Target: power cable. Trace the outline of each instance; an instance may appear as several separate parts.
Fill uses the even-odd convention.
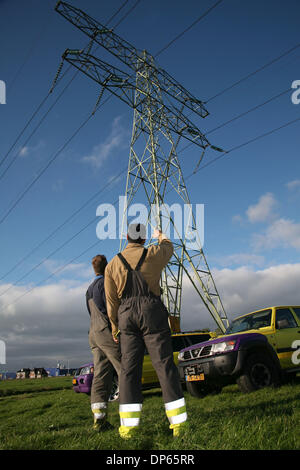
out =
[[[9,149],[0,162],[0,168],[7,158],[22,136],[35,117],[48,99],[51,93],[51,89],[37,107],[30,118],[21,131]],[[59,79],[58,77],[57,83],[59,83],[71,69],[73,65],[69,65],[65,71]],[[126,0],[123,4],[107,22],[106,24],[108,24],[126,4],[130,0]],[[71,79],[69,83],[70,85],[79,72],[77,69],[72,79]],[[1,179],[7,171],[8,169],[7,167],[5,171],[0,178]],[[89,42],[84,49],[88,48],[90,44],[90,40]],[[127,16],[130,12],[118,23],[119,24]],[[40,123],[36,128],[36,130],[40,127]],[[42,117],[42,121],[43,121],[46,116]],[[17,158],[18,155],[16,155],[13,161]],[[69,85],[65,87],[65,91],[67,89]],[[49,110],[46,115],[51,111]],[[30,135],[33,136],[34,132]],[[26,143],[30,140],[28,139]],[[11,163],[9,167],[13,164]],[[53,109],[53,106],[50,108]],[[23,146],[25,145],[27,144],[23,144]],[[133,7],[131,10],[132,11]]]
[[[296,122],[300,121],[300,117],[282,125],[278,127],[253,138],[243,143],[231,148],[230,150],[217,157],[204,165],[201,166],[198,170],[193,172],[184,179],[186,180],[193,176],[199,171],[210,165],[218,160],[224,156],[252,143],[256,141],[272,134]],[[55,274],[53,274],[47,278],[39,283],[34,287],[24,293],[21,297],[17,299],[17,301],[25,295],[35,289],[37,286],[46,281]],[[63,269],[70,264],[76,259],[77,259],[84,254],[82,253],[64,266],[56,271],[57,272]],[[94,222],[94,218],[89,224],[82,229],[77,233],[80,233],[89,225]],[[46,260],[44,260],[37,266],[39,266]],[[115,201],[113,205],[114,205],[119,201]],[[10,304],[4,308],[6,308],[13,304]],[[70,239],[75,238],[76,234]],[[48,255],[47,259],[51,256],[52,255]],[[68,243],[68,240],[64,245]],[[91,247],[87,248],[90,249]]]
[[[299,117],[280,126],[264,133],[249,140],[232,148],[206,163],[201,166],[195,171],[189,175],[186,179],[190,178],[193,175],[197,173],[201,170],[212,164],[230,153],[231,153],[258,140],[259,140],[274,133],[299,121],[300,121],[300,117]]]
[[[218,0],[215,4],[198,17],[193,23],[179,34],[172,40],[161,49],[153,56],[156,57],[166,50],[168,48],[175,42],[179,39],[187,32],[191,29],[201,20],[205,17],[223,1],[224,0]]]
[[[239,80],[235,82],[231,85],[225,88],[205,101],[203,102],[206,104],[218,97],[222,95],[226,92],[230,90],[241,83],[272,65],[295,50],[300,47],[300,43],[299,43],[282,54],[268,62],[254,71]]]
[[[125,7],[129,0],[125,0],[116,12],[109,18],[105,24],[106,27],[124,7]]]
[[[212,129],[211,129],[203,134],[206,136],[212,133],[241,118],[262,107],[268,104],[278,98],[291,91],[291,89],[289,88],[272,97],[262,103],[259,104],[236,116]],[[194,143],[190,143],[180,149],[180,153],[190,147]]]
[[[0,314],[4,312],[7,308],[13,305],[23,298],[23,297],[27,295],[34,290],[39,286],[45,282],[46,282],[68,266],[76,261],[82,256],[101,242],[101,240],[96,240],[98,241],[94,243],[82,252],[67,263],[59,268],[46,278],[41,281],[29,290],[28,290],[17,298],[12,302],[8,305],[4,306],[0,313]]]
[[[0,226],[8,216],[17,205],[23,198],[35,183],[44,173],[55,160],[68,144],[75,136],[86,124],[89,120],[95,113],[95,110],[79,127],[67,142],[54,156],[34,179],[30,184],[21,194],[16,200],[6,213],[0,220]],[[49,92],[48,94],[41,103],[38,108],[34,113],[34,114],[14,143],[5,157],[1,163],[0,161],[0,166],[7,157],[11,150],[16,144],[20,137],[28,126],[29,124],[48,98],[49,96]],[[116,28],[133,10],[141,0],[138,0],[128,12],[122,18],[115,27]],[[79,71],[76,71],[73,77],[69,83],[65,88],[66,89],[73,80]],[[110,96],[101,104],[104,105],[112,97]],[[40,126],[40,122],[37,127],[34,132]],[[70,66],[65,73],[67,73],[71,66]],[[18,155],[17,153],[14,159],[15,160]],[[43,121],[46,116],[42,118]],[[85,47],[89,46],[90,43]],[[0,178],[1,180],[3,173]],[[62,75],[61,79],[64,77]],[[52,105],[51,109],[54,107]],[[48,110],[47,115],[50,110]],[[61,97],[64,91],[60,96]],[[5,174],[7,170],[6,168]]]
[[[7,277],[10,274],[34,253],[42,246],[48,241],[61,229],[85,208],[98,196],[105,191],[106,191],[109,186],[122,175],[126,171],[127,167],[126,167],[118,174],[113,177],[109,182],[93,195],[78,209],[74,212],[62,223],[57,227],[44,239],[40,242],[26,255],[20,260],[7,272],[0,278],[0,281]],[[16,283],[23,279],[29,274],[32,270],[26,274],[23,278],[16,281]],[[58,251],[62,248],[62,244],[57,250]],[[5,290],[0,296],[6,292]],[[93,221],[96,219],[94,217]]]
[[[114,29],[116,29],[123,20],[126,19],[126,18],[137,6],[139,4],[141,0],[137,0],[135,3],[129,10],[116,24],[113,28]]]

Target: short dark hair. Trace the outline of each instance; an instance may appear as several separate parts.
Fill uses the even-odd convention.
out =
[[[99,255],[99,254],[95,256],[94,256],[92,260],[92,265],[95,272],[95,274],[99,274],[103,275],[107,264],[107,260],[105,256],[103,255]]]
[[[127,239],[129,243],[135,243],[144,244],[144,243],[146,239],[146,229],[144,225],[139,223],[135,224],[130,224],[128,228],[128,230]]]

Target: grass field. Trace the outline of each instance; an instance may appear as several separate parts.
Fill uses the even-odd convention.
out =
[[[74,393],[71,387],[71,377],[30,380],[18,380],[0,382],[0,450],[41,449],[126,450],[139,449],[154,450],[249,450],[295,450],[300,448],[299,424],[300,420],[300,380],[298,376],[295,383],[286,385],[273,389],[263,389],[247,395],[242,394],[236,385],[225,387],[219,395],[208,396],[201,400],[192,397],[185,393],[189,418],[189,431],[181,440],[174,440],[169,429],[159,388],[144,392],[144,402],[139,437],[131,441],[124,441],[118,437],[119,418],[118,411],[118,402],[111,403],[109,409],[110,414],[109,418],[115,429],[97,435],[91,430],[92,419],[88,396]]]

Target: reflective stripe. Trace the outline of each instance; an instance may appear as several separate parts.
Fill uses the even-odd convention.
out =
[[[171,425],[178,424],[185,422],[187,420],[187,416],[185,403],[185,399],[181,398],[172,402],[166,403],[165,406],[167,416]]]
[[[173,401],[174,402],[165,403],[165,407],[166,411],[172,410],[177,408],[181,408],[181,407],[185,406],[185,401],[184,396],[183,398]]]
[[[100,403],[95,403],[91,404],[91,408],[95,419],[102,419],[106,417],[106,413],[107,403],[103,402],[98,402]]]
[[[139,423],[140,419],[138,418],[120,418],[120,422],[121,426],[129,427],[138,426],[139,426]]]
[[[141,411],[142,409],[142,404],[120,404],[119,407],[119,411],[122,412],[134,412]]]
[[[168,417],[172,417],[186,412],[186,408],[184,405],[183,407],[174,409],[172,410],[166,411],[166,413]]]
[[[139,424],[142,407],[142,404],[120,404],[119,406],[120,422],[121,426],[130,427],[138,426]]]
[[[91,408],[92,410],[97,409],[106,409],[107,407],[107,403],[105,402],[97,402],[99,403],[95,403],[91,404]]]
[[[140,418],[141,412],[139,411],[135,412],[120,412],[120,417],[123,418]]]
[[[187,414],[186,412],[172,417],[169,417],[169,420],[170,424],[177,424],[185,422],[187,419]]]

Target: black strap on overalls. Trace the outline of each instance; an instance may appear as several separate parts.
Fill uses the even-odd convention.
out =
[[[145,247],[139,261],[137,264],[135,269],[133,269],[126,260],[120,252],[117,256],[118,256],[127,271],[127,278],[125,287],[122,294],[122,299],[127,298],[131,298],[145,296],[152,297],[155,295],[149,290],[149,286],[140,272],[140,269],[146,257],[147,253],[147,249]]]

